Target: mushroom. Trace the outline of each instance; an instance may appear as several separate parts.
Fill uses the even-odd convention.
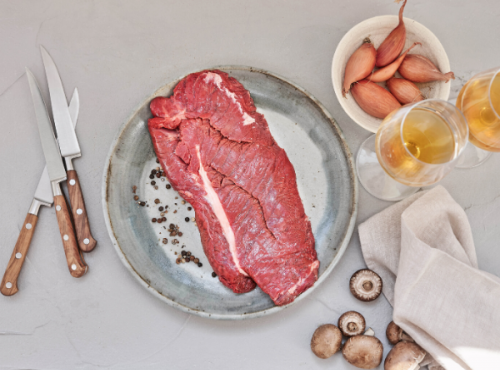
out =
[[[358,299],[366,302],[375,300],[381,293],[383,284],[380,276],[373,271],[368,269],[363,269],[358,271],[353,274],[350,280],[350,289],[352,294]]]
[[[415,343],[404,341],[402,341],[397,343],[389,353],[386,358],[384,365],[384,370],[416,370],[420,368],[420,363],[425,358],[426,352],[420,346]]]
[[[392,321],[391,321],[388,326],[386,331],[386,335],[388,339],[391,344],[395,344],[403,340],[411,342],[415,341],[407,334],[396,324]]]
[[[338,326],[340,330],[344,336],[349,337],[356,335],[362,334],[366,327],[365,319],[361,314],[355,311],[349,311],[340,316],[338,322]]]
[[[342,349],[342,353],[345,359],[351,364],[359,368],[366,369],[372,369],[377,367],[381,363],[383,354],[383,345],[376,337],[367,335],[357,335],[349,338],[345,343]]]
[[[330,357],[339,350],[341,346],[342,336],[341,332],[337,326],[330,324],[324,324],[317,328],[314,333],[311,340],[311,349],[315,355],[320,358],[325,359]]]

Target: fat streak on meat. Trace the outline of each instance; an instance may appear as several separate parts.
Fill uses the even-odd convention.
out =
[[[195,209],[196,219],[205,253],[212,267],[223,284],[237,293],[250,292],[257,284],[278,305],[288,304],[317,281],[319,264],[314,246],[314,238],[309,220],[305,213],[297,188],[295,171],[284,150],[278,146],[271,134],[264,116],[257,112],[249,92],[235,79],[220,71],[214,70],[190,74],[178,83],[172,96],[168,98],[160,97],[154,99],[150,106],[154,118],[149,120],[148,125],[156,153],[171,184]]]

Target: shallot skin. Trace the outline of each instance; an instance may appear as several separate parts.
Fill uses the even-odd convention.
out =
[[[360,107],[367,113],[372,116],[383,119],[391,112],[401,107],[401,105],[393,95],[382,87],[368,80],[361,80],[353,85],[351,90],[354,98]]]
[[[415,103],[424,100],[425,98],[417,86],[412,82],[408,80],[401,78],[390,78],[386,83],[389,90],[396,98],[402,105],[406,104]]]
[[[407,49],[402,55],[398,57],[395,61],[388,65],[374,72],[368,79],[373,82],[381,82],[386,81],[394,75],[403,61],[408,52],[416,46],[422,44],[419,42],[415,42],[412,46]]]
[[[449,72],[444,74],[426,57],[416,54],[409,54],[404,59],[398,70],[402,77],[413,82],[419,83],[423,83],[435,81],[443,81],[447,82],[451,79],[455,79],[454,72]]]
[[[399,56],[403,49],[405,44],[406,38],[406,30],[405,25],[403,19],[403,13],[407,0],[404,0],[404,2],[400,9],[399,14],[399,22],[398,26],[391,31],[391,32],[382,43],[377,50],[376,61],[376,67],[383,67],[391,63]]]
[[[359,81],[370,75],[375,65],[376,51],[371,41],[367,38],[363,43],[351,56],[347,62],[344,75],[343,92],[343,96],[346,97],[346,95],[349,91],[352,83]]]

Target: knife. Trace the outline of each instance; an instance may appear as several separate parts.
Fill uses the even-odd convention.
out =
[[[51,122],[49,116],[34,75],[26,68],[27,75],[33,100],[43,152],[45,157],[48,175],[51,185],[58,223],[68,266],[70,272],[73,277],[80,277],[84,275],[88,268],[80,253],[74,231],[70,214],[59,184],[67,179],[66,171],[63,164],[59,147],[55,138]]]
[[[51,207],[53,203],[53,196],[51,188],[50,181],[46,166],[45,166],[36,189],[33,200],[22,228],[0,285],[0,291],[3,295],[10,296],[18,292],[17,281],[30,245],[31,240],[33,236],[38,219],[38,213],[41,206]],[[75,125],[77,120],[79,109],[79,96],[76,87],[69,105],[70,114]]]
[[[89,252],[93,250],[97,244],[96,240],[92,237],[85,205],[79,179],[72,163],[73,159],[81,156],[81,151],[68,108],[67,102],[62,83],[56,65],[46,50],[41,46],[41,53],[49,89],[52,111],[60,149],[62,155],[65,159],[68,180],[67,182],[69,195],[79,248],[85,252]]]

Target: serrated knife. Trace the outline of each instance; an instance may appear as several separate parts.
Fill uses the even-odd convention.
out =
[[[3,295],[10,296],[18,292],[18,288],[17,281],[29,248],[35,229],[38,219],[38,213],[41,206],[51,207],[53,203],[53,196],[49,177],[46,165],[43,170],[30,207],[7,267],[0,286],[0,291]],[[77,89],[75,88],[69,107],[70,114],[75,125],[77,121],[79,110],[79,97]]]
[[[68,266],[70,272],[73,277],[80,277],[84,275],[88,268],[80,253],[75,235],[70,213],[65,199],[59,184],[67,178],[61,155],[47,110],[35,78],[31,71],[26,69],[37,120],[39,133],[51,186],[57,219]]]
[[[68,180],[67,183],[74,223],[79,247],[82,251],[89,252],[93,250],[97,244],[96,240],[92,237],[84,200],[78,176],[72,164],[73,159],[81,156],[81,151],[68,108],[66,97],[60,76],[54,62],[46,50],[41,46],[41,53],[49,89],[53,117],[56,129],[61,154],[65,159]]]

